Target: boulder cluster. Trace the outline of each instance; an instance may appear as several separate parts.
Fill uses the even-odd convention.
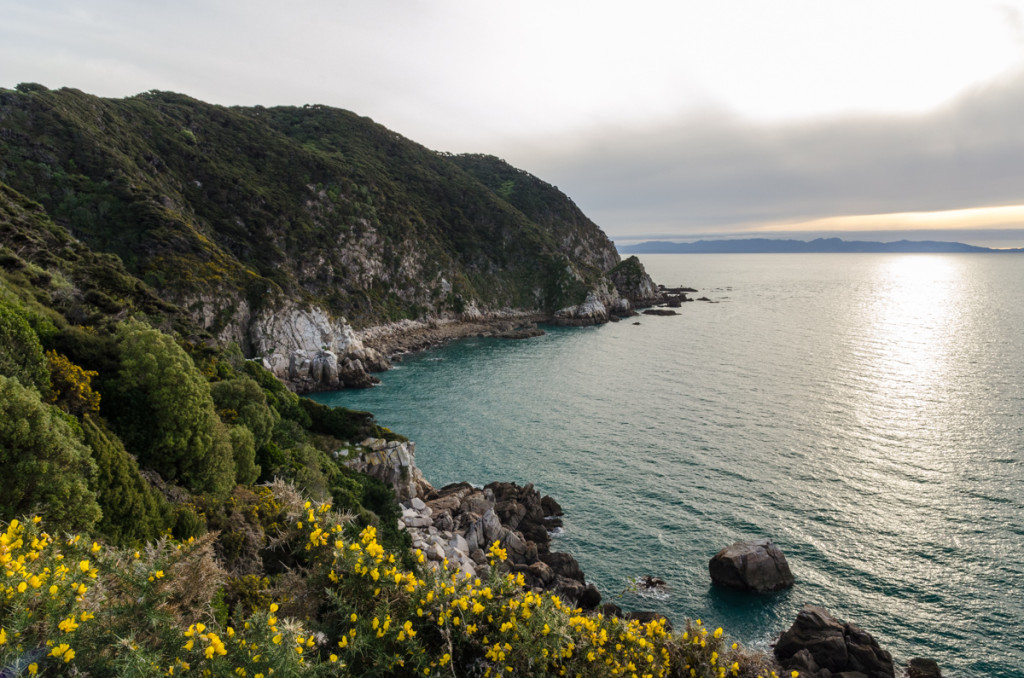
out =
[[[400,526],[409,532],[414,547],[423,552],[430,566],[439,568],[444,562],[471,576],[485,576],[489,571],[489,548],[496,542],[506,551],[507,561],[500,566],[514,573],[522,573],[527,585],[533,589],[552,591],[586,609],[592,609],[600,603],[600,595],[595,586],[585,582],[583,573],[574,557],[566,553],[551,551],[551,530],[561,525],[562,508],[550,496],[541,496],[531,483],[524,486],[499,481],[478,489],[465,482],[428,490],[422,497],[414,496],[402,502],[403,510]]]
[[[806,678],[894,678],[895,670],[891,653],[881,649],[872,636],[852,623],[842,623],[829,614],[823,607],[804,605],[790,629],[782,633],[774,648],[774,654],[784,668],[795,671]]]

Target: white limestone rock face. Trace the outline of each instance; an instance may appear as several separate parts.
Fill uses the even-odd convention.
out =
[[[266,355],[281,349],[288,351],[303,350],[310,354],[320,350],[327,350],[344,355],[363,348],[351,327],[342,319],[335,320],[325,310],[315,307],[303,309],[290,304],[273,312],[264,311],[254,318],[250,326],[250,338],[253,349],[257,354]]]
[[[556,311],[553,320],[554,324],[571,325],[591,325],[604,323],[609,321],[612,314],[619,315],[629,315],[630,304],[627,300],[620,297],[612,284],[603,278],[588,294],[583,303],[575,306],[570,306]]]
[[[349,467],[378,479],[392,488],[401,502],[426,494],[430,487],[415,463],[415,442],[388,441],[370,438],[360,443],[361,452],[344,462]],[[429,515],[423,515],[424,521],[422,527],[431,524]],[[408,521],[411,517],[405,523],[410,526]]]
[[[369,373],[388,369],[390,365],[386,358],[373,349],[366,347],[353,330],[343,319],[336,319],[324,310],[316,307],[305,309],[286,304],[281,310],[261,312],[249,325],[249,343],[256,354],[262,358],[262,364],[295,391],[304,392],[335,389],[343,387],[368,387],[379,381]]]

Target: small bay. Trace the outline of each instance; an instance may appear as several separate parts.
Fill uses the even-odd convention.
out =
[[[694,286],[714,302],[685,303],[676,317],[640,317],[591,328],[547,328],[547,335],[529,340],[469,339],[405,358],[372,389],[315,395],[321,402],[374,412],[381,423],[417,441],[417,463],[434,486],[462,480],[531,482],[563,504],[567,519],[554,547],[574,554],[605,598],[627,609],[655,609],[677,620],[697,617],[765,650],[805,602],[819,604],[870,632],[902,662],[914,656],[933,656],[950,676],[1024,676],[1024,335],[1024,259],[1017,255],[760,254],[756,255],[650,255],[640,257],[657,283]],[[706,562],[717,550],[739,539],[770,537],[785,551],[798,584],[790,591],[764,596],[742,595],[710,587]],[[644,599],[627,590],[631,577],[661,576],[671,587],[664,598]]]

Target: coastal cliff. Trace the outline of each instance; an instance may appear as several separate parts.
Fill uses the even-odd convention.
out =
[[[514,316],[538,317],[568,324],[598,323],[629,313],[636,304],[606,276],[621,263],[612,241],[564,194],[555,187],[492,156],[436,153],[352,112],[326,107],[218,107],[175,93],[151,91],[124,99],[104,99],[78,91],[27,84],[0,92],[0,180],[42,206],[52,220],[93,251],[117,255],[128,272],[142,281],[162,300],[179,308],[196,327],[218,343],[236,342],[246,357],[256,357],[298,392],[373,384],[372,372],[387,368],[387,348],[359,338],[359,332],[386,325],[393,336],[404,320],[429,325],[503,321]]]

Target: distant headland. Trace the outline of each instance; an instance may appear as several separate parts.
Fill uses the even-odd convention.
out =
[[[786,239],[748,238],[742,239],[699,240],[695,242],[647,241],[632,245],[618,246],[618,252],[625,254],[651,254],[674,253],[701,254],[728,253],[1018,253],[1024,253],[1024,248],[996,249],[955,242],[902,240],[893,242],[859,241],[845,241],[839,238],[819,238],[809,241]]]

